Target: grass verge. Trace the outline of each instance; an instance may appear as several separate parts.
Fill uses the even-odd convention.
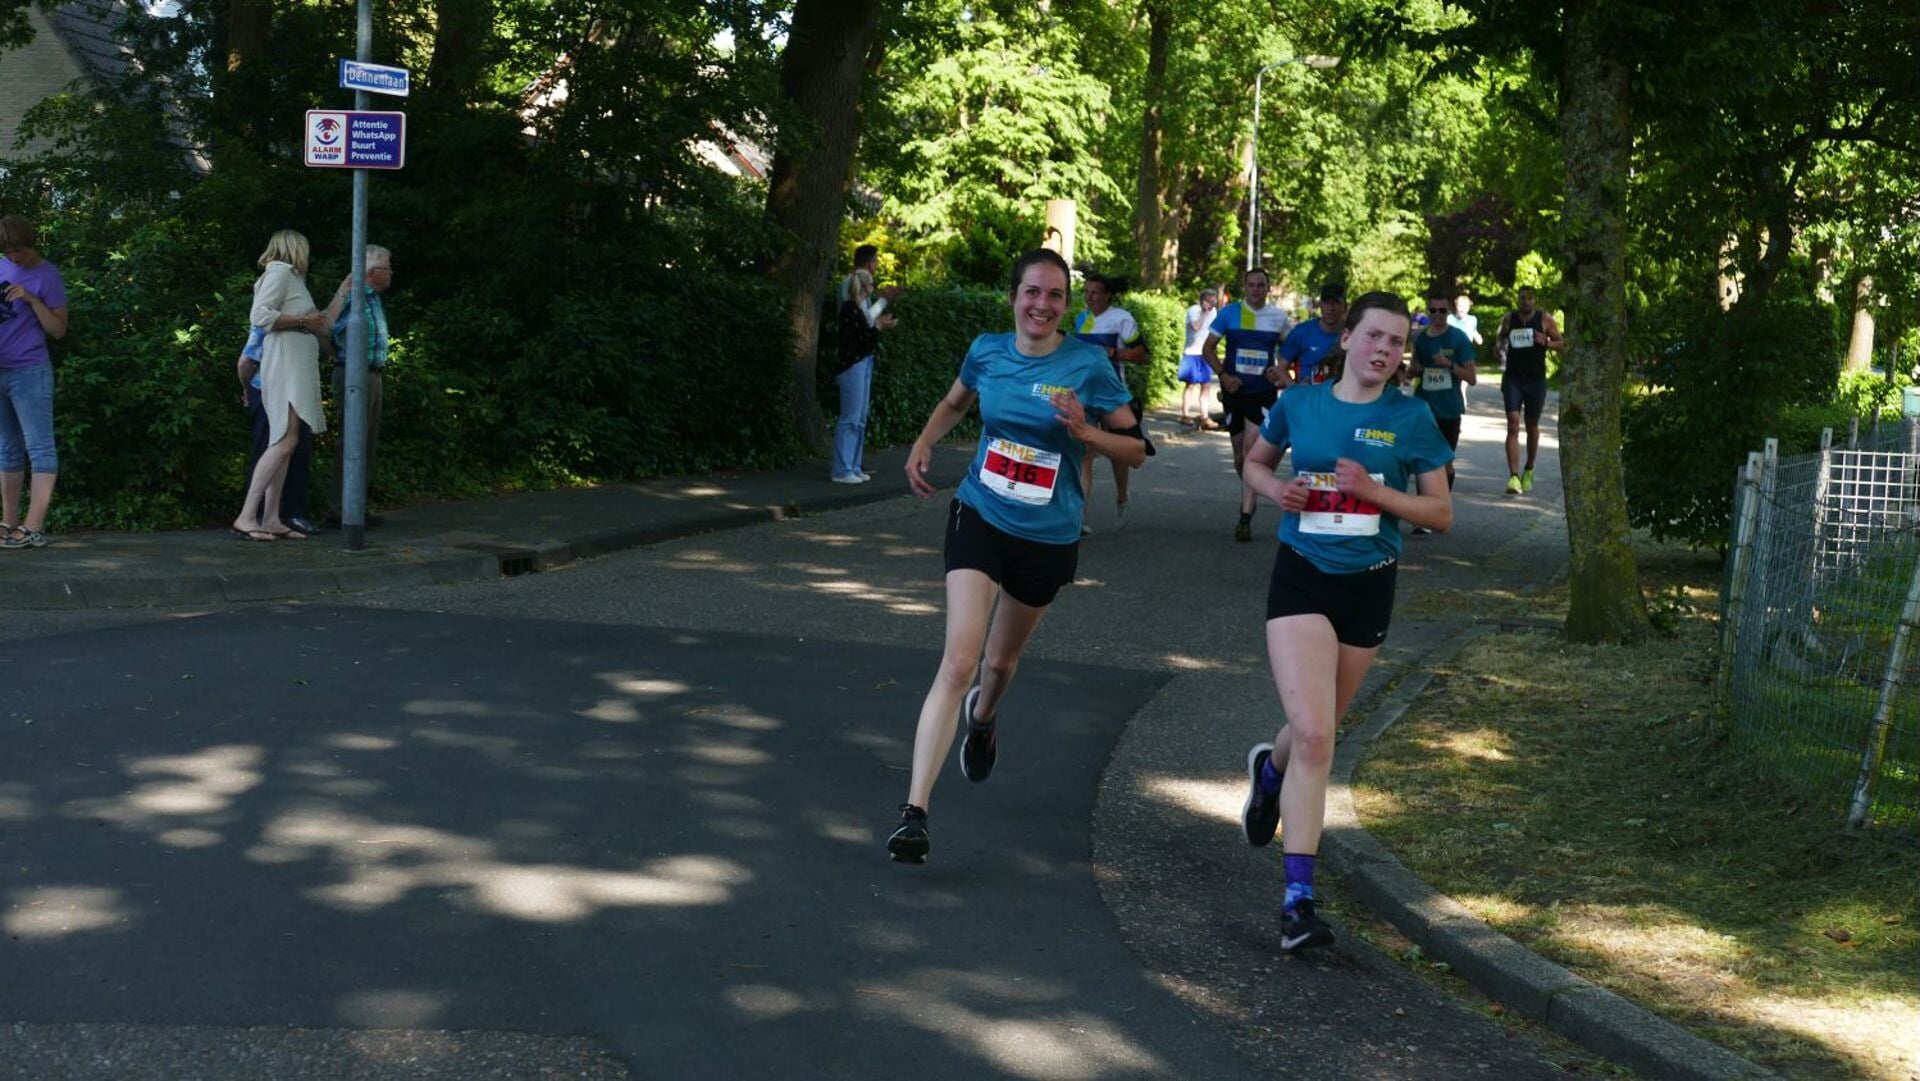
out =
[[[1675,548],[1643,548],[1642,577],[1670,634],[1633,647],[1570,647],[1552,632],[1534,628],[1498,631],[1465,650],[1376,745],[1356,776],[1354,796],[1365,826],[1417,874],[1535,951],[1795,1079],[1920,1077],[1920,849],[1908,831],[1846,835],[1831,808],[1805,803],[1732,747],[1714,713],[1711,692],[1720,569],[1717,560]],[[1531,601],[1536,620],[1564,617],[1563,588]]]

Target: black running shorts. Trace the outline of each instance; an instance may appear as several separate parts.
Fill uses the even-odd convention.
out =
[[[1436,417],[1436,424],[1450,448],[1457,449],[1461,431],[1462,417],[1440,418]]]
[[[1503,377],[1501,387],[1506,413],[1524,413],[1525,422],[1530,425],[1537,424],[1542,414],[1547,394],[1547,383],[1545,379],[1522,379],[1511,377]]]
[[[1362,648],[1376,648],[1384,643],[1392,614],[1398,563],[1390,560],[1363,571],[1336,575],[1322,571],[1290,546],[1280,544],[1270,580],[1267,613],[1267,620],[1299,615],[1321,615],[1330,621],[1340,644]]]
[[[1078,542],[1067,544],[1047,544],[1013,536],[988,523],[974,509],[956,499],[952,501],[945,545],[945,570],[969,569],[983,572],[1014,600],[1031,607],[1042,608],[1050,604],[1059,590],[1074,579],[1077,569]]]
[[[1221,391],[1221,398],[1227,420],[1227,427],[1230,434],[1239,435],[1249,423],[1258,431],[1263,423],[1268,410],[1276,403],[1279,391],[1270,387],[1263,391],[1251,393]]]

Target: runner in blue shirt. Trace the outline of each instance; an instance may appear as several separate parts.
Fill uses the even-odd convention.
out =
[[[1125,376],[1122,365],[1144,363],[1148,358],[1147,348],[1136,318],[1126,309],[1112,306],[1114,298],[1126,289],[1126,280],[1090,273],[1084,277],[1083,291],[1086,307],[1072,319],[1073,336],[1104,350],[1124,384]],[[1114,459],[1112,465],[1116,492],[1116,527],[1124,526],[1129,500],[1129,467]],[[1094,474],[1094,457],[1086,456],[1082,469],[1082,492],[1090,498]],[[1141,403],[1133,402],[1136,415],[1141,415]],[[1082,535],[1092,532],[1083,520]],[[1154,451],[1149,440],[1146,445],[1150,456]]]
[[[1477,384],[1476,356],[1474,346],[1467,332],[1447,319],[1448,299],[1444,294],[1428,295],[1427,307],[1430,318],[1428,328],[1415,336],[1413,344],[1414,372],[1420,382],[1415,396],[1427,403],[1449,448],[1457,449],[1465,409],[1464,386]],[[1446,468],[1449,489],[1456,479],[1454,465],[1450,461]],[[1424,528],[1415,528],[1415,534],[1427,532]]]
[[[1222,307],[1201,350],[1207,362],[1220,377],[1221,395],[1231,437],[1236,473],[1243,471],[1247,452],[1257,438],[1257,429],[1287,382],[1286,369],[1277,359],[1277,349],[1289,329],[1289,319],[1278,306],[1267,304],[1270,282],[1265,268],[1251,267],[1242,276],[1243,299]],[[1234,533],[1235,540],[1244,542],[1252,540],[1251,523],[1255,506],[1254,495],[1241,486],[1239,517]]]
[[[1411,315],[1400,296],[1373,291],[1354,302],[1341,343],[1344,356],[1338,381],[1290,389],[1269,415],[1247,462],[1245,484],[1283,508],[1280,543],[1270,581],[1264,637],[1286,721],[1270,743],[1256,744],[1248,753],[1249,794],[1243,809],[1243,832],[1250,845],[1269,844],[1284,813],[1285,891],[1281,919],[1281,948],[1288,951],[1331,943],[1333,932],[1317,915],[1312,884],[1337,720],[1346,711],[1385,639],[1392,610],[1402,521],[1445,532],[1452,524],[1452,506],[1443,468],[1452,456],[1426,406],[1389,386],[1406,347]],[[1275,469],[1290,446],[1296,475],[1282,482]],[[1418,495],[1403,491],[1408,476],[1417,477]]]
[[[1327,371],[1319,367],[1321,360],[1338,345],[1347,312],[1345,285],[1329,281],[1320,291],[1318,319],[1293,326],[1281,345],[1280,357],[1289,367],[1289,378],[1292,383],[1316,383],[1325,381],[1329,377]]]
[[[986,781],[997,760],[997,711],[1026,643],[1059,589],[1074,578],[1084,506],[1080,462],[1088,450],[1136,468],[1146,460],[1144,437],[1129,402],[1130,394],[1103,350],[1058,332],[1070,295],[1070,268],[1057,253],[1036,249],[1014,263],[1010,295],[1016,330],[977,337],[964,358],[959,377],[933,410],[909,455],[905,470],[913,491],[924,499],[936,491],[927,478],[933,448],[979,402],[983,429],[975,455],[951,505],[946,534],[946,637],[942,663],[919,712],[908,797],[886,846],[894,861],[922,863],[931,849],[926,813],[940,764],[954,739],[958,713],[968,721],[959,764],[969,781]]]

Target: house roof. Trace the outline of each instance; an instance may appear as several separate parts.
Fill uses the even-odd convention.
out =
[[[134,61],[132,51],[115,38],[115,33],[127,20],[129,9],[124,0],[69,0],[48,10],[50,21],[71,54],[87,74],[109,87],[118,87],[133,65]]]

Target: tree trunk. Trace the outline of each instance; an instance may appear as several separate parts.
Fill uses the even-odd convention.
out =
[[[427,87],[437,96],[463,102],[469,99],[486,69],[486,49],[492,33],[494,14],[493,0],[437,0],[435,7],[436,32],[427,73]]]
[[[1852,325],[1845,365],[1847,371],[1864,371],[1871,367],[1872,354],[1875,332],[1875,320],[1872,310],[1874,294],[1874,285],[1871,276],[1861,274],[1856,283],[1854,293]]]
[[[1137,194],[1133,233],[1140,260],[1140,284],[1146,288],[1163,288],[1169,283],[1170,276],[1167,268],[1166,217],[1162,203],[1161,161],[1163,136],[1162,107],[1166,92],[1166,71],[1170,44],[1172,15],[1165,2],[1147,4],[1146,13],[1149,21],[1148,62],[1143,89],[1144,105]]]
[[[218,130],[213,147],[213,160],[216,173],[233,140],[257,153],[265,153],[265,137],[259,128],[257,103],[270,95],[270,73],[267,69],[267,55],[272,39],[273,0],[226,0],[215,19],[215,30],[223,60],[211,72],[213,125]]]
[[[1641,639],[1650,629],[1631,548],[1621,462],[1621,412],[1626,344],[1625,205],[1631,137],[1629,55],[1609,34],[1602,0],[1569,0],[1566,9],[1564,61],[1560,79],[1560,111],[1566,179],[1564,212],[1569,289],[1559,432],[1570,550],[1570,608],[1565,629],[1575,642],[1615,642]]]
[[[790,406],[796,434],[810,450],[825,451],[829,436],[816,394],[816,366],[823,294],[836,254],[859,125],[859,99],[870,51],[875,45],[881,0],[800,0],[795,7],[781,69],[782,122],[770,174],[768,217],[788,235],[786,247],[771,269],[771,276],[786,292],[790,373]]]

